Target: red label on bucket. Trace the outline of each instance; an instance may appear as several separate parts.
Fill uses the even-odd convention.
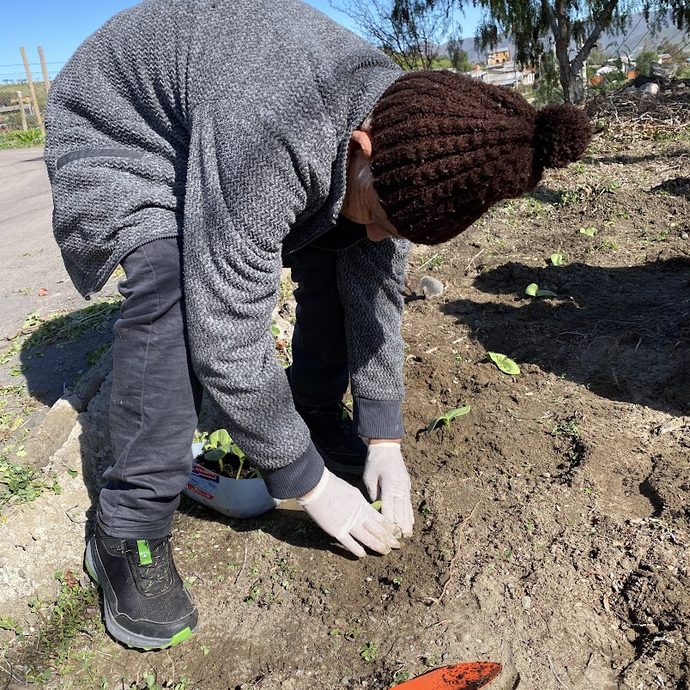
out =
[[[215,499],[214,495],[207,492],[190,483],[186,486],[189,490],[201,496],[206,499],[211,500]]]
[[[209,470],[198,464],[194,464],[192,470],[192,476],[195,476],[210,480],[219,483],[219,475],[211,470]]]

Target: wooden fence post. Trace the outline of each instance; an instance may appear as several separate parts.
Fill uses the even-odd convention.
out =
[[[45,88],[47,96],[50,86],[50,81],[48,73],[47,66],[43,50],[41,46],[38,46],[37,50],[39,55],[44,81]]]
[[[27,123],[22,93],[20,90],[15,93],[17,94],[18,102],[20,110],[20,114],[22,126],[23,131],[27,131],[28,128]]]
[[[44,134],[45,132],[43,122],[38,105],[34,86],[25,50],[22,46],[20,49],[26,72],[31,96],[32,101],[39,127]]]

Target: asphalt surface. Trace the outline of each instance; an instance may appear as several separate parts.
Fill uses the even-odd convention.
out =
[[[0,150],[0,260],[0,294],[3,306],[0,315],[0,339],[12,337],[22,326],[28,314],[35,312],[45,315],[63,308],[78,309],[83,305],[83,301],[71,284],[62,262],[59,250],[53,238],[51,226],[52,198],[43,156],[43,148]],[[48,291],[45,296],[38,295],[41,288]]]
[[[79,318],[79,312],[94,303],[85,301],[74,288],[63,265],[59,249],[53,238],[51,225],[52,199],[42,148],[0,150],[0,324],[0,356],[11,344],[11,340],[23,328],[28,316],[35,313],[43,317],[58,313],[64,314],[65,324],[69,318]],[[16,374],[17,362],[0,367],[0,387],[25,382],[30,393],[46,405],[51,405],[82,376],[88,367],[88,354],[110,339],[110,331],[106,328],[96,332],[84,332],[70,342],[60,342],[31,351],[24,347],[20,355],[22,374]],[[112,280],[95,299],[116,293],[117,282]]]

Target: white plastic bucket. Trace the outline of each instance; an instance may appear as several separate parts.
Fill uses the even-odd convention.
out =
[[[188,484],[183,493],[194,500],[217,511],[222,514],[232,518],[251,518],[266,512],[276,507],[281,501],[269,495],[264,481],[260,478],[242,479],[233,479],[219,474],[207,468],[203,467],[195,462],[192,471]],[[193,443],[192,447],[193,457],[197,457],[202,453],[203,443]]]

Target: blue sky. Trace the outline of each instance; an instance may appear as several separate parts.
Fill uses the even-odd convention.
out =
[[[0,22],[0,83],[8,79],[23,79],[24,70],[19,46],[25,47],[33,78],[42,81],[37,47],[42,46],[51,76],[59,70],[83,40],[119,11],[135,4],[137,0],[33,0],[28,7],[18,2],[5,2]],[[350,29],[355,28],[347,16],[331,8],[327,0],[306,0],[312,5]],[[469,17],[463,22],[466,37],[474,26]]]

